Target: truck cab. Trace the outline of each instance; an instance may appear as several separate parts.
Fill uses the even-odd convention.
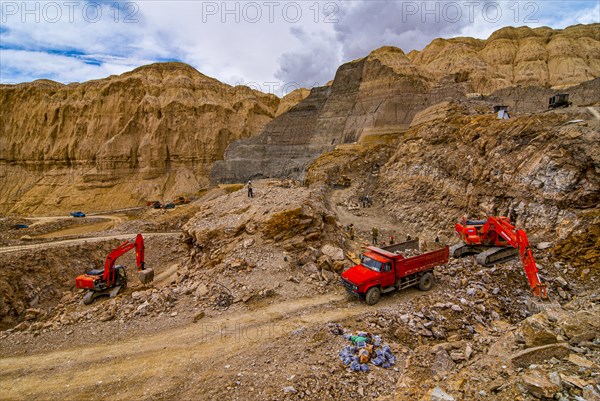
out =
[[[361,257],[360,263],[342,273],[341,282],[348,292],[365,300],[370,305],[377,303],[381,294],[416,285],[422,290],[429,290],[433,284],[433,271],[434,267],[448,262],[449,252],[447,247],[408,258],[398,252],[410,249],[418,249],[418,239],[383,248],[369,247]]]

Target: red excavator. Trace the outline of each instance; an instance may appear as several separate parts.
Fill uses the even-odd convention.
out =
[[[76,287],[80,289],[89,289],[83,299],[85,305],[89,304],[93,302],[96,297],[103,295],[109,295],[111,298],[116,296],[121,289],[126,287],[127,279],[125,266],[115,265],[116,260],[125,253],[135,248],[136,252],[136,262],[140,280],[145,285],[153,281],[154,277],[154,270],[150,268],[145,268],[144,255],[144,241],[142,235],[138,234],[134,241],[130,240],[126,241],[110,252],[106,258],[104,269],[102,270],[97,269],[89,271],[85,274],[81,275],[76,278]]]
[[[527,276],[533,295],[543,299],[547,299],[547,292],[546,285],[540,280],[527,235],[524,231],[511,224],[509,218],[502,216],[496,217],[490,216],[485,220],[468,220],[464,217],[462,222],[455,225],[456,234],[464,242],[451,247],[450,252],[451,256],[456,258],[468,254],[477,253],[477,262],[484,266],[490,266],[513,258],[519,254]]]

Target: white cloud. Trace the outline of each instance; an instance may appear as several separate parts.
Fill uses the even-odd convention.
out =
[[[434,38],[462,35],[485,38],[504,25],[550,26],[562,28],[569,24],[598,22],[600,9],[597,1],[543,2],[520,1],[510,2],[490,2],[499,5],[502,14],[496,20],[495,9],[483,0],[472,10],[463,2],[383,1],[373,0],[308,2],[216,1],[141,1],[122,2],[117,15],[112,2],[76,1],[71,15],[63,2],[36,1],[26,3],[30,10],[39,5],[38,15],[24,13],[22,1],[2,1],[0,37],[0,78],[2,82],[17,82],[41,78],[48,78],[66,82],[86,80],[124,71],[150,62],[176,59],[190,64],[202,72],[228,83],[254,83],[266,91],[272,82],[299,82],[306,85],[331,79],[340,63],[362,56],[383,45],[395,45],[406,51],[422,48]],[[51,3],[62,5],[60,19],[52,10]],[[97,4],[101,4],[101,15],[96,22],[92,22]],[[126,23],[124,18],[133,13],[134,23]],[[462,14],[457,18],[457,8]]]
[[[114,74],[120,74],[134,68],[139,63],[129,63],[125,60],[107,60],[100,65],[87,64],[83,58],[79,59],[62,55],[18,50],[3,50],[1,55],[2,71],[2,83],[15,83],[43,78],[50,79],[64,83],[77,82],[105,77]]]

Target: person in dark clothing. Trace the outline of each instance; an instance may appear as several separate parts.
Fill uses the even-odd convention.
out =
[[[252,182],[253,181],[249,180],[247,185],[248,193],[248,197],[253,198],[253,195]]]
[[[372,241],[373,245],[377,245],[378,235],[378,229],[375,227],[373,227],[372,230]]]

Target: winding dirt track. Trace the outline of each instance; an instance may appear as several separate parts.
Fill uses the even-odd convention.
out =
[[[73,400],[98,399],[106,396],[114,400],[151,399],[202,399],[202,384],[212,383],[223,369],[223,357],[234,358],[242,353],[242,358],[250,357],[249,352],[259,352],[266,338],[273,340],[286,335],[291,331],[308,324],[324,323],[349,317],[368,311],[369,307],[365,303],[347,302],[341,292],[313,297],[304,298],[273,304],[259,309],[211,318],[180,328],[163,331],[149,336],[140,333],[139,337],[115,343],[97,344],[93,341],[67,349],[27,356],[12,357],[0,359],[0,392],[2,399],[15,400]],[[381,300],[382,306],[405,302],[421,293],[415,290],[409,290]]]

